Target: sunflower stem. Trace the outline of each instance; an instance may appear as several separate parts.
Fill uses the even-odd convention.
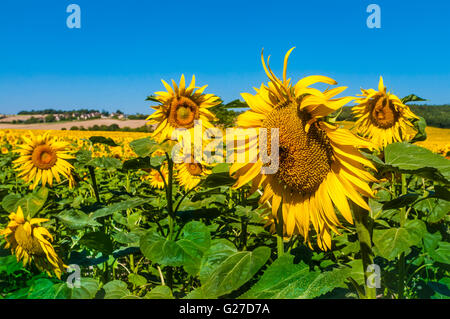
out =
[[[404,291],[405,273],[406,275],[405,266],[406,268],[405,256],[404,252],[402,253],[401,253],[398,259],[398,272],[399,276],[398,283],[398,299],[403,299],[404,297]],[[401,174],[401,195],[406,195],[407,193],[407,187],[406,176],[405,174]],[[401,207],[400,210],[400,227],[403,227],[406,221],[406,207]]]
[[[173,237],[175,220],[175,214],[173,208],[173,162],[169,156],[169,155],[166,151],[166,156],[168,164],[168,178],[166,185],[165,183],[168,214],[168,222],[169,230],[167,239],[172,241]],[[172,267],[167,267],[167,285],[171,290],[173,286],[173,271]]]
[[[168,160],[168,180],[166,193],[167,197],[169,225],[169,230],[168,239],[172,241],[173,235],[174,225],[175,219],[173,207],[173,193],[172,195],[173,187],[173,163],[169,157]]]
[[[365,282],[365,298],[370,299],[376,299],[376,288],[369,284],[369,277],[372,273],[368,271],[368,267],[373,264],[372,239],[372,230],[369,212],[365,210],[358,205],[352,203],[358,240],[360,245],[360,252],[363,265],[364,276]]]
[[[282,206],[281,204],[276,215],[278,215],[276,227],[277,233],[277,249],[278,257],[281,257],[283,254],[284,256],[284,250],[283,231],[283,219],[282,210]]]
[[[98,190],[98,188],[95,174],[95,170],[94,167],[90,166],[88,166],[88,168],[91,178],[94,191],[95,197],[96,197],[96,201],[99,203],[101,202]]]

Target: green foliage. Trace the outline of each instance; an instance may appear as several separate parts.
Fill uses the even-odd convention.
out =
[[[237,112],[232,109],[244,109],[249,107],[245,102],[241,102],[240,100],[234,100],[226,104],[221,103],[209,109],[216,115],[217,120],[214,125],[220,126],[226,128],[234,126],[236,121],[237,117],[241,112]]]
[[[402,172],[409,173],[413,173],[423,177],[448,183],[450,180],[450,168],[449,161],[443,157],[430,151],[430,150],[414,145],[406,143],[394,143],[388,145],[385,150],[385,161],[386,165],[397,169]]]
[[[294,262],[294,256],[290,255],[286,255],[277,259],[264,273],[260,280],[247,292],[240,297],[246,299],[310,299],[318,297],[339,287],[346,288],[345,280],[351,275],[351,267],[345,267],[324,271],[311,270],[309,266],[303,262],[296,264]]]
[[[165,189],[153,189],[143,178],[150,169],[159,169],[162,165],[177,170],[170,157],[172,147],[167,143],[159,144],[149,138],[136,139],[129,144],[136,155],[124,161],[110,157],[92,157],[98,144],[113,148],[118,144],[112,139],[100,136],[90,137],[92,150],[80,149],[71,163],[75,166],[76,187],[72,189],[63,183],[30,191],[25,184],[16,179],[11,163],[15,155],[0,155],[0,163],[4,169],[0,173],[0,225],[3,229],[9,221],[8,215],[20,205],[27,217],[48,218],[48,222],[42,223],[53,236],[52,245],[65,263],[80,266],[81,281],[70,284],[71,272],[64,273],[61,279],[50,277],[36,268],[33,262],[24,267],[9,250],[0,250],[0,298],[88,299],[95,298],[116,299],[229,298],[258,299],[281,298],[366,298],[368,270],[363,268],[361,243],[358,238],[358,228],[343,221],[342,235],[333,235],[331,251],[320,251],[316,245],[317,236],[312,227],[310,232],[312,247],[308,247],[301,236],[297,235],[283,241],[284,254],[279,255],[276,235],[270,232],[267,207],[260,205],[260,192],[251,193],[249,184],[234,190],[235,179],[229,175],[230,163],[215,165],[211,174],[203,178],[196,189],[187,191],[179,185],[174,175],[166,177]],[[424,139],[425,120],[421,119],[413,122],[419,132],[411,142],[389,144],[383,151],[363,154],[376,165],[377,171],[369,171],[379,180],[370,185],[377,195],[367,200],[371,210],[367,214],[369,238],[371,257],[381,271],[380,286],[375,293],[381,298],[449,298],[449,255],[450,167],[448,159],[410,143]],[[247,108],[246,104],[237,100],[217,107],[218,122],[224,127],[232,126],[239,109]],[[151,156],[158,149],[163,149],[169,156]],[[0,246],[6,242],[1,235]]]
[[[232,253],[222,260],[206,278],[202,281],[202,285],[198,288],[192,291],[187,297],[193,299],[213,299],[230,293],[239,288],[252,278],[257,272],[267,261],[270,255],[270,249],[267,247],[258,247],[253,252],[245,251]]]
[[[199,222],[194,221],[185,225],[180,239],[176,241],[167,239],[161,236],[158,232],[152,231],[149,232],[141,238],[140,246],[143,253],[150,261],[157,263],[163,266],[182,266],[189,274],[194,275],[198,273],[202,257],[204,253],[210,246],[210,235],[206,226]]]
[[[424,222],[420,220],[408,220],[403,227],[384,229],[376,229],[373,234],[373,241],[375,245],[377,255],[387,259],[388,260],[392,260],[400,254],[404,253],[408,254],[412,246],[420,244],[422,239],[426,232],[426,226]]]

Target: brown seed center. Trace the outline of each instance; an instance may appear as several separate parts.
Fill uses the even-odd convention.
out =
[[[194,120],[199,119],[199,108],[197,104],[190,99],[185,97],[179,97],[173,99],[170,107],[169,114],[169,121],[171,125],[177,128],[192,128],[194,125]]]
[[[391,102],[387,98],[383,97],[379,97],[379,98],[373,101],[371,105],[372,110],[371,111],[371,117],[376,126],[386,129],[392,127],[398,120],[399,114],[394,108]]]
[[[42,248],[40,244],[38,239],[36,238],[31,234],[31,235],[26,232],[23,226],[24,225],[19,225],[16,229],[14,234],[16,242],[17,242],[20,247],[25,250],[28,254],[33,255],[45,255],[45,253]]]
[[[198,176],[202,174],[202,165],[199,163],[186,163],[185,166],[189,173],[194,176]]]
[[[47,170],[54,166],[57,160],[57,155],[55,150],[49,146],[44,144],[38,146],[33,150],[32,157],[32,161],[35,166],[41,169]]]
[[[296,103],[292,103],[284,107],[274,109],[263,123],[263,127],[268,128],[268,146],[269,154],[271,149],[270,140],[270,128],[279,128],[279,168],[275,176],[293,190],[305,194],[309,194],[315,191],[323,181],[331,169],[333,151],[326,133],[316,125],[312,125],[307,133],[305,130],[305,125],[310,117],[308,113],[299,111]]]

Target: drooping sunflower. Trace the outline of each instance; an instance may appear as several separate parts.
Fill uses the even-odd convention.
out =
[[[73,168],[72,164],[65,160],[75,158],[67,152],[69,144],[65,142],[56,140],[46,132],[42,135],[36,135],[30,131],[30,137],[22,136],[24,144],[18,146],[18,148],[14,151],[19,153],[20,157],[13,162],[15,169],[19,172],[18,176],[24,179],[26,182],[31,183],[30,189],[34,189],[38,184],[41,181],[43,187],[48,183],[51,187],[54,179],[59,183],[61,180],[60,174],[69,180],[69,186],[72,187],[74,182],[71,172]]]
[[[378,87],[378,91],[371,89],[366,90],[361,89],[363,97],[356,100],[357,105],[352,108],[353,113],[357,119],[355,126],[359,134],[366,137],[380,148],[382,148],[391,143],[405,141],[408,137],[406,131],[408,126],[413,127],[409,119],[419,119],[410,109],[407,105],[403,104],[397,96],[386,91],[386,88],[383,83],[383,78],[380,76]]]
[[[48,219],[39,218],[25,219],[21,207],[19,206],[16,213],[12,212],[9,216],[10,221],[4,230],[0,230],[0,235],[5,236],[6,243],[5,248],[10,248],[12,253],[16,255],[18,261],[23,261],[24,266],[31,262],[35,264],[39,270],[44,271],[51,277],[53,272],[59,279],[66,266],[56,253],[51,243],[53,238],[46,228],[39,225],[40,223],[48,221]]]
[[[207,109],[216,105],[220,104],[220,99],[213,94],[203,94],[203,91],[206,89],[207,85],[200,87],[195,87],[195,76],[193,76],[190,84],[186,88],[184,75],[182,75],[179,86],[172,79],[173,88],[163,80],[161,80],[167,91],[155,92],[155,98],[160,104],[153,107],[156,111],[147,118],[147,125],[157,125],[156,130],[152,133],[152,137],[161,142],[167,139],[171,139],[173,131],[178,128],[188,129],[193,137],[193,131],[196,120],[201,120],[202,124],[202,128],[210,128],[214,126],[210,123],[215,119],[215,115]]]
[[[147,170],[148,174],[143,176],[141,180],[145,180],[149,181],[151,187],[159,189],[163,189],[168,180],[168,174],[169,174],[168,170],[167,165],[162,165],[159,173],[158,170],[154,169]]]
[[[203,177],[211,174],[212,172],[208,164],[204,161],[200,162],[194,160],[194,156],[191,155],[189,159],[186,157],[184,161],[175,165],[176,173],[176,179],[180,186],[184,187],[185,191],[188,191],[194,188],[199,184]]]
[[[257,148],[258,158],[256,162],[234,163],[230,170],[230,174],[238,179],[233,187],[238,188],[251,181],[253,192],[261,186],[264,190],[259,202],[271,204],[273,218],[278,218],[278,212],[280,207],[287,237],[300,233],[311,248],[309,233],[311,223],[317,235],[317,242],[320,249],[326,250],[331,248],[331,230],[339,234],[338,228],[342,225],[335,213],[335,207],[349,223],[353,222],[352,214],[349,206],[348,199],[369,211],[368,205],[361,196],[374,196],[367,181],[375,181],[374,177],[365,170],[365,166],[375,169],[371,162],[361,155],[357,147],[374,148],[371,143],[354,135],[349,131],[327,123],[321,119],[354,99],[351,97],[333,98],[346,88],[339,87],[322,91],[308,87],[315,83],[320,82],[333,85],[337,84],[333,79],[322,76],[311,76],[301,79],[294,86],[286,76],[287,60],[293,48],[286,55],[284,60],[283,81],[276,77],[261,56],[263,66],[269,79],[268,86],[262,85],[255,96],[244,92],[243,97],[251,109],[238,117],[237,125],[242,128],[255,128],[258,133]],[[260,155],[262,151],[271,154],[271,129],[279,129],[279,160],[277,173],[268,174],[261,170],[264,166]],[[267,129],[267,151],[261,149],[261,129]],[[253,146],[251,140],[245,139],[241,150],[248,153]]]

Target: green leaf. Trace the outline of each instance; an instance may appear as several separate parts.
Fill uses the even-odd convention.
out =
[[[444,218],[448,214],[450,210],[450,201],[443,200],[436,198],[427,198],[416,203],[413,208],[419,211],[421,211],[427,214],[426,218],[427,222],[434,223],[438,222]]]
[[[166,158],[165,154],[164,156],[154,156],[150,158],[150,163],[153,168],[159,168],[167,158]]]
[[[450,265],[450,243],[442,241],[440,241],[438,245],[438,248],[434,250],[430,253],[431,258],[436,262],[442,263]]]
[[[424,99],[419,97],[414,94],[409,94],[411,95],[406,96],[401,99],[402,103],[405,104],[409,102],[418,101],[427,101]]]
[[[30,289],[27,299],[52,299],[53,297],[53,293],[54,293],[52,289],[55,283],[52,280],[44,278],[41,278],[34,281]]]
[[[407,143],[394,143],[388,145],[385,150],[385,160],[386,164],[399,169],[404,172],[418,175],[427,178],[448,183],[450,179],[450,161],[443,157],[425,148]]]
[[[115,146],[119,146],[112,138],[103,136],[92,136],[88,139],[94,144],[96,143],[103,144],[115,147]]]
[[[233,243],[223,238],[212,241],[209,249],[205,253],[201,261],[199,276],[201,282],[205,283],[214,271],[222,262],[235,253],[237,253],[237,250]]]
[[[172,292],[168,286],[158,286],[154,288],[143,297],[146,299],[174,299]]]
[[[147,201],[141,198],[133,198],[121,202],[115,203],[106,207],[97,210],[91,214],[91,218],[95,219],[111,215],[117,212],[125,211],[125,210],[134,208],[143,204]]]
[[[79,163],[83,165],[89,162],[92,158],[92,152],[87,150],[80,150],[75,154],[76,158],[76,159]]]
[[[132,273],[131,272],[128,276],[128,281],[134,285],[138,287],[145,285],[147,283],[147,279],[144,277],[140,275]]]
[[[97,222],[82,211],[74,209],[73,209],[63,211],[56,216],[63,224],[72,229],[76,230],[84,228],[89,226],[92,227],[98,227],[102,225]]]
[[[102,288],[105,292],[104,300],[105,299],[121,299],[131,295],[131,292],[128,290],[127,285],[125,282],[118,280],[114,280],[105,284]]]
[[[8,213],[16,212],[19,205],[22,209],[25,217],[29,216],[32,217],[44,206],[48,196],[48,189],[44,187],[38,190],[23,197],[17,194],[10,194],[4,197],[2,201],[2,206]]]
[[[138,139],[133,141],[129,144],[132,149],[137,155],[141,157],[145,157],[150,155],[157,149],[158,145],[155,141],[149,138],[141,138],[143,139]]]
[[[118,169],[122,167],[122,162],[119,160],[115,158],[102,156],[103,157],[96,157],[91,160],[85,164],[90,166],[108,169]]]
[[[229,175],[230,168],[231,164],[229,163],[219,163],[213,167],[212,171],[213,175],[215,173],[227,173]]]
[[[442,239],[442,236],[438,230],[437,232],[436,232],[432,234],[427,232],[424,236],[423,240],[424,244],[424,250],[429,253],[431,253],[438,247],[439,243]]]
[[[235,184],[236,180],[230,176],[228,172],[223,172],[221,173],[217,173],[209,175],[208,176],[202,184],[203,187],[208,188],[213,188],[213,187],[230,185]]]
[[[17,202],[16,205],[21,207],[23,211],[25,216],[34,217],[35,214],[45,205],[48,195],[48,189],[44,187],[45,188],[41,188],[36,192],[29,194]]]
[[[386,167],[386,163],[385,163],[377,156],[371,153],[366,153],[362,151],[361,150],[361,154],[368,159],[371,160],[376,167],[377,169]]]
[[[130,232],[123,232],[125,231],[117,232],[113,233],[112,236],[114,240],[122,244],[126,244],[129,245],[133,244],[138,245],[141,237],[143,235],[144,231],[145,230],[134,230]]]
[[[194,221],[185,225],[182,232],[181,239],[176,241],[168,240],[155,231],[150,231],[141,237],[140,246],[142,253],[150,260],[163,266],[182,266],[189,274],[194,275],[198,273],[202,257],[205,251],[209,248],[211,238],[207,227],[202,222]]]
[[[113,250],[113,244],[109,236],[102,232],[91,232],[83,235],[83,236],[79,241],[79,242],[87,247],[98,251],[106,255],[108,255],[112,254]]]
[[[445,187],[438,185],[434,185],[434,194],[431,196],[435,197],[446,200],[446,201],[450,201],[450,191]]]
[[[16,212],[17,208],[16,202],[17,203],[21,198],[22,197],[18,194],[9,194],[5,196],[2,201],[2,206],[5,211],[9,213]]]
[[[426,125],[426,120],[422,117],[419,116],[419,119],[413,119],[412,122],[417,133],[416,134],[412,139],[410,142],[412,143],[426,140],[427,136],[426,129],[427,123]]]
[[[127,170],[148,169],[152,168],[151,162],[149,156],[145,157],[140,157],[132,159],[125,161],[122,165],[122,169]]]
[[[419,244],[426,233],[426,226],[424,222],[420,220],[408,220],[403,227],[387,229],[375,229],[373,233],[373,239],[378,255],[391,261],[401,253],[409,253],[411,246]]]
[[[75,283],[71,289],[66,283],[61,283],[53,286],[54,294],[54,299],[94,299],[99,288],[99,283],[96,279],[92,278],[80,278],[79,287],[77,287]]]
[[[260,280],[246,293],[239,298],[252,299],[310,299],[318,297],[338,287],[347,288],[345,282],[351,273],[352,268],[340,268],[329,271],[311,271],[308,265],[302,261],[298,264],[294,264],[294,256],[290,255],[284,255],[276,260],[264,273]]]
[[[23,269],[23,264],[22,262],[18,262],[16,256],[14,255],[6,255],[8,256],[0,257],[0,273],[5,272],[8,276],[19,270]]]
[[[445,278],[441,278],[438,282],[429,281],[428,280],[427,285],[436,292],[435,293],[431,298],[432,299],[450,299],[450,278],[448,277],[443,277]]]
[[[146,101],[150,101],[158,103],[160,103],[160,101],[153,95],[149,95],[146,99]]]
[[[220,187],[216,187],[214,188],[206,189],[206,190],[201,192],[197,192],[192,196],[190,200],[193,202],[199,201],[206,197],[213,195],[223,194],[223,192],[221,188]]]
[[[419,196],[419,194],[414,193],[410,193],[398,197],[390,201],[384,203],[382,207],[384,211],[385,210],[392,209],[396,209],[407,206],[411,204],[416,201]]]
[[[225,259],[211,274],[201,287],[194,290],[186,296],[186,298],[199,299],[214,299],[232,292],[236,290],[250,280],[267,261],[269,259],[271,251],[269,247],[257,247],[253,252],[248,251],[236,252]]]

